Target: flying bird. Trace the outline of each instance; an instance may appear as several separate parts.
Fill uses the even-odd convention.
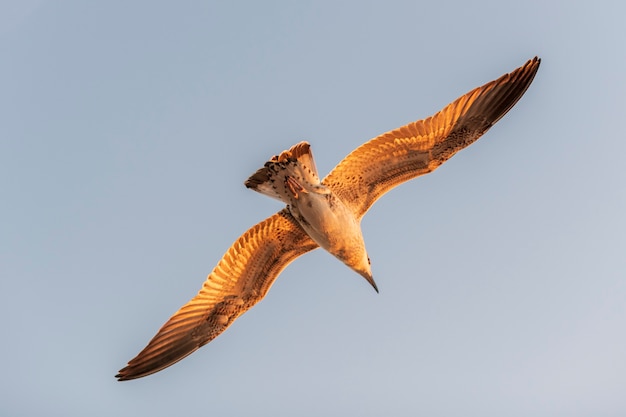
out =
[[[377,291],[360,227],[361,219],[375,201],[392,188],[408,180],[433,171],[457,152],[473,143],[510,110],[529,87],[540,65],[540,59],[535,57],[514,71],[465,94],[434,115],[380,135],[358,147],[346,157],[320,182],[309,143],[301,142],[272,158],[245,182],[246,187],[281,201],[286,207],[252,227],[236,240],[206,279],[198,294],[176,312],[161,328],[145,348],[115,376],[120,380],[136,379],[159,371],[177,362],[217,337],[239,317],[263,298],[281,271],[299,256],[321,246],[363,277]]]

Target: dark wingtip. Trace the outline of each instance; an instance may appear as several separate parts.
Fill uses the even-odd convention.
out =
[[[135,377],[131,377],[125,372],[126,368],[122,368],[115,376],[115,378],[119,381],[125,381],[133,379],[135,379]]]

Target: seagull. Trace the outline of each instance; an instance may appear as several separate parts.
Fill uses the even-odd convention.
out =
[[[408,180],[433,171],[459,151],[476,141],[513,107],[529,87],[540,65],[540,59],[535,57],[519,68],[465,94],[434,115],[380,135],[358,147],[340,162],[324,179],[320,181],[309,142],[301,142],[273,157],[244,183],[246,187],[287,204],[283,209],[252,227],[236,240],[206,279],[198,294],[176,312],[161,328],[144,349],[115,375],[120,381],[140,378],[157,372],[179,361],[214,339],[265,296],[280,272],[298,257],[320,246],[359,274],[378,292],[372,273],[360,226],[361,219],[376,200],[391,189]]]

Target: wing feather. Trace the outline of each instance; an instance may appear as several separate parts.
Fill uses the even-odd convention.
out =
[[[282,210],[246,231],[229,249],[207,278],[198,294],[176,312],[161,328],[147,346],[115,376],[120,380],[129,380],[149,375],[165,368],[184,358],[219,335],[238,317],[249,309],[264,297],[278,275],[294,259],[318,246],[301,228],[287,210]]]
[[[516,70],[469,92],[447,106],[437,114],[426,119],[417,121],[383,134],[365,143],[353,151],[334,168],[322,182],[350,206],[358,217],[362,217],[377,199],[392,188],[408,180],[433,171],[457,152],[473,143],[511,109],[529,87],[539,67],[540,59],[535,57]]]

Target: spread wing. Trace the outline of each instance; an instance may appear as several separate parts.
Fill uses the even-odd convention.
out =
[[[144,349],[122,369],[116,377],[120,380],[127,380],[142,377],[159,371],[177,362],[212,340],[225,330],[234,320],[249,309],[264,297],[278,275],[289,263],[299,256],[319,246],[303,231],[288,211],[284,209],[246,231],[230,248],[207,278],[198,294],[180,309],[167,321]]]
[[[512,72],[473,90],[462,96],[435,115],[423,120],[417,121],[381,135],[358,147],[339,163],[322,182],[331,189],[349,206],[360,219],[377,199],[392,188],[408,180],[433,171],[457,152],[473,143],[511,109],[524,93],[531,83],[539,67],[540,60],[536,57]]]

